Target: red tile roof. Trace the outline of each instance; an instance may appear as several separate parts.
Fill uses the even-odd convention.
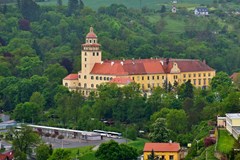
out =
[[[78,78],[78,74],[70,74],[63,79],[65,80],[77,80]]]
[[[110,61],[108,60],[101,63],[95,63],[95,64],[90,74],[116,75],[128,75],[149,74],[159,74],[170,73],[171,70],[173,66],[174,62],[177,63],[178,67],[179,68],[181,72],[205,71],[214,71],[214,69],[213,69],[203,62],[198,60],[180,59],[170,59],[168,63],[167,63],[165,59],[140,59],[136,60],[122,60],[124,61],[118,60],[114,60]]]
[[[82,46],[86,46],[95,47],[100,47],[101,45],[97,43],[84,43],[86,44],[82,44]]]
[[[178,143],[145,143],[144,150],[144,152],[148,151],[152,151],[152,150],[160,152],[176,152],[180,151],[180,144]]]
[[[133,82],[133,80],[129,78],[125,77],[127,78],[121,77],[115,77],[117,78],[113,78],[110,82],[110,83],[123,84],[128,84],[132,82]]]
[[[230,77],[232,80],[236,80],[239,75],[240,77],[240,71],[239,73],[237,72],[233,73]]]
[[[184,59],[170,59],[168,65],[166,72],[169,73],[170,73],[170,71],[173,66],[174,62],[177,63],[178,67],[179,68],[181,72],[186,72],[203,71],[213,71],[215,70],[210,67],[204,62],[198,60]]]

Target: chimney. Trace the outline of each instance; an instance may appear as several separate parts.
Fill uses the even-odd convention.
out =
[[[203,63],[206,64],[206,60],[204,58]]]

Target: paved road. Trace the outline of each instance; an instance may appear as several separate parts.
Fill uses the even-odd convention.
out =
[[[110,138],[104,138],[103,140],[95,141],[89,141],[88,139],[88,141],[77,139],[65,139],[61,140],[49,137],[42,137],[43,141],[47,143],[52,145],[54,149],[55,148],[72,148],[88,146],[97,146],[104,142],[111,140]],[[121,138],[122,139],[112,139],[119,143],[126,143],[126,140]]]

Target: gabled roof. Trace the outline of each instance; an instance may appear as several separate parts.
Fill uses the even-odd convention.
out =
[[[13,151],[7,151],[9,152],[1,153],[0,156],[0,160],[12,160],[14,158],[14,154]]]
[[[180,151],[180,144],[178,143],[145,143],[144,150],[142,151],[147,152],[151,152],[153,149],[153,151],[162,152],[176,152]]]
[[[167,61],[164,59],[138,59],[136,60],[125,60],[121,61],[121,60],[104,61],[101,63],[95,63],[95,64],[91,72],[91,74],[110,75],[130,75],[151,74],[161,74],[170,73],[171,69],[173,68],[173,64],[176,63],[181,72],[192,72],[197,71],[195,72],[202,71],[215,71],[204,62],[198,60],[180,59],[170,59]]]
[[[70,74],[63,79],[65,80],[77,80],[78,78],[78,74]]]
[[[113,78],[110,82],[110,83],[123,84],[128,84],[132,82],[133,82],[133,80],[129,78],[125,77],[127,78],[121,77],[115,77],[117,78]]]
[[[190,72],[207,71],[214,71],[214,69],[213,69],[206,64],[206,63],[199,60],[180,59],[170,59],[168,64],[167,67],[166,72],[169,73],[170,73],[171,68],[172,68],[174,63],[177,63],[178,67],[179,68],[181,72]]]

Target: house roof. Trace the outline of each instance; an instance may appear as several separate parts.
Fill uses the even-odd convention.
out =
[[[178,143],[145,143],[144,150],[144,152],[150,151],[154,150],[152,151],[165,152],[178,152],[180,149],[180,144]]]
[[[77,80],[78,78],[78,74],[70,74],[63,79],[65,80]]]
[[[167,63],[165,59],[138,59],[136,60],[111,60],[104,61],[101,63],[95,63],[95,64],[91,72],[91,74],[110,75],[129,75],[150,74],[159,74],[170,73],[174,63],[176,63],[181,72],[205,71],[215,71],[205,63],[201,61],[197,60],[181,59],[169,59]]]
[[[236,72],[234,73],[229,77],[233,80],[236,80],[239,75],[240,77],[240,72]]]
[[[110,83],[123,84],[128,84],[132,82],[133,82],[133,80],[129,78],[125,77],[127,78],[121,77],[115,77],[117,78],[113,78],[110,82]]]

